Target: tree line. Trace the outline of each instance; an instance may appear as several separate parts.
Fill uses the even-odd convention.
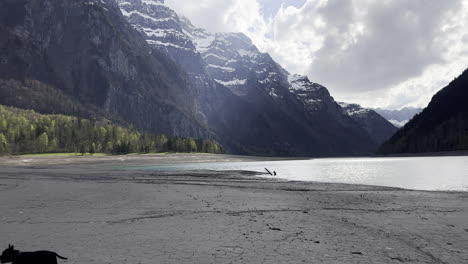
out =
[[[441,124],[432,124],[429,120],[425,126],[414,127],[404,127],[391,139],[380,147],[379,152],[381,154],[417,153],[432,152],[464,151],[468,150],[468,116],[464,116],[463,114],[460,114],[455,117],[449,119]]]
[[[62,115],[43,115],[31,110],[25,110],[0,105],[0,155],[11,155],[41,153],[101,153],[114,154],[147,153],[182,152],[216,153],[224,153],[221,145],[215,141],[210,140],[176,137],[169,137],[165,135],[156,135],[143,133],[114,124],[107,120],[94,120]]]
[[[421,153],[432,152],[468,151],[468,105],[467,101],[468,97],[468,70],[465,70],[460,76],[456,78],[447,86],[434,95],[431,101],[426,109],[416,116],[379,149],[379,154]]]

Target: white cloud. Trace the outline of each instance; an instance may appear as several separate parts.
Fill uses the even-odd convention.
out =
[[[308,0],[300,7],[284,4],[274,17],[263,16],[262,5],[270,0],[201,0],[197,1],[165,0],[169,5],[192,20],[195,25],[214,31],[227,31],[242,32],[249,36],[260,49],[267,52],[290,72],[308,74],[311,79],[328,87],[332,94],[341,101],[351,101],[374,107],[379,106],[396,108],[409,105],[424,106],[429,101],[433,94],[462,72],[468,65],[468,0],[356,0],[352,1],[330,0]],[[284,0],[285,4],[293,0]]]
[[[217,0],[199,0],[195,1],[177,0],[165,0],[166,4],[173,8],[180,13],[188,17],[194,25],[205,28],[213,32],[261,32],[266,23],[263,16],[261,14],[261,5],[255,0],[225,0],[221,1]]]

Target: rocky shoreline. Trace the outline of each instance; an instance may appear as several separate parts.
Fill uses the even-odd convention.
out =
[[[154,156],[90,157],[17,157],[0,159],[0,237],[5,246],[11,243],[24,250],[53,250],[69,258],[69,263],[317,263],[468,263],[468,194],[461,192],[424,192],[382,187],[336,184],[293,182],[260,178],[255,171],[160,171],[128,170],[120,164],[140,165],[149,163],[172,164],[176,162],[243,161],[260,158],[202,155],[158,155]]]

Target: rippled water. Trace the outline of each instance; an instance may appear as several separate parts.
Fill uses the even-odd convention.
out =
[[[295,160],[279,161],[212,163],[200,163],[145,167],[144,169],[159,170],[248,170],[265,172],[264,167],[277,172],[278,177],[290,180],[372,185],[385,186],[421,190],[435,190],[468,191],[468,157],[415,157],[409,158],[350,158],[328,159]]]

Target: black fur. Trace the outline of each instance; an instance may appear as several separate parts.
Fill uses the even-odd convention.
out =
[[[13,245],[9,245],[7,249],[3,251],[2,255],[0,257],[0,263],[25,264],[57,264],[57,258],[62,259],[68,259],[61,256],[54,252],[48,251],[24,252],[20,252],[19,250],[15,250]]]

